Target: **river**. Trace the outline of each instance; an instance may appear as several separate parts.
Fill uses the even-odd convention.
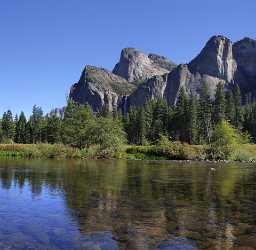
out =
[[[179,162],[122,161],[114,160],[76,161],[50,161],[0,160],[0,250],[7,250],[48,249],[52,250],[61,249],[113,250],[132,249],[190,250],[199,249],[232,249],[247,250],[256,249],[256,168],[252,165],[243,165],[235,163],[215,164],[200,162],[183,163]]]

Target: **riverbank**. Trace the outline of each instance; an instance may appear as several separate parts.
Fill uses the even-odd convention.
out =
[[[120,159],[126,159],[147,160],[180,160],[203,161],[217,161],[213,159],[207,155],[208,147],[207,145],[195,145],[183,144],[179,142],[175,142],[170,146],[166,147],[156,146],[157,145],[149,146],[127,146],[125,150],[121,153],[117,153],[116,157]],[[256,144],[243,144],[233,153],[233,157],[230,159],[216,159],[218,160],[227,160],[243,162],[256,162]]]
[[[64,144],[0,144],[0,158],[36,159],[89,159],[106,158],[142,160],[192,160],[200,161],[209,160],[207,153],[207,145],[192,145],[175,142],[167,146],[163,145],[135,146],[129,145],[124,145],[117,151],[113,153],[110,153],[105,150],[101,150],[99,146],[95,145],[88,148],[80,149],[63,145]],[[256,144],[244,144],[235,152],[232,161],[249,162],[256,162]]]
[[[66,146],[62,144],[52,144],[54,145],[48,144],[0,144],[0,158],[7,158],[30,159],[35,159],[39,158],[50,159],[77,159],[86,158],[88,157],[90,152],[87,150],[82,150],[75,148]]]

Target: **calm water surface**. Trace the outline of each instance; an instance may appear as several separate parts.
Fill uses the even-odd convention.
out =
[[[93,250],[144,249],[178,250],[211,249],[234,249],[247,250],[256,249],[256,168],[252,165],[227,164],[223,165],[206,165],[206,163],[188,163],[125,161],[89,161],[83,162],[63,161],[0,161],[0,249],[45,249],[84,249]]]

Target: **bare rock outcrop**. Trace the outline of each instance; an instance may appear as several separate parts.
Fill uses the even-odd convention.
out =
[[[256,40],[255,40],[248,38],[244,38],[244,39],[233,44],[233,52],[234,58],[237,64],[237,70],[235,73],[234,78],[234,82],[236,82],[240,87],[242,91],[247,92],[255,93],[256,89]]]
[[[170,72],[174,67],[175,69],[175,64],[170,61],[164,57],[159,56],[154,54],[150,54],[148,55],[136,49],[132,48],[126,48],[121,51],[120,61],[116,65],[113,71],[113,73],[124,78],[130,82],[140,82],[150,78],[157,75],[162,75]]]
[[[185,88],[184,89],[189,97],[193,95],[195,96],[199,96],[202,88],[202,86],[205,82],[207,84],[211,98],[214,98],[216,88],[219,82],[220,83],[225,84],[225,80],[210,75],[204,74],[200,74],[199,72],[193,73],[189,70],[189,66],[185,64],[184,65],[180,65],[171,73],[168,76],[166,87],[164,93],[164,97],[169,105],[175,105],[177,101],[181,88]]]
[[[165,92],[168,77],[168,73],[164,75],[160,76],[154,76],[144,83],[138,86],[138,87],[128,98],[128,105],[131,106],[143,106],[147,100],[156,100],[164,97],[164,90]]]
[[[206,83],[210,92],[211,97],[214,98],[216,87],[218,83],[223,83],[227,92],[235,84],[239,85],[244,95],[248,93],[253,94],[256,98],[256,40],[246,38],[233,44],[229,39],[223,36],[213,36],[206,44],[202,51],[190,63],[177,66],[166,58],[153,54],[148,55],[135,49],[127,48],[122,50],[120,60],[116,65],[113,72],[100,68],[90,66],[86,66],[78,83],[73,85],[70,92],[70,97],[75,101],[83,104],[88,103],[96,113],[105,107],[110,111],[121,109],[125,114],[130,106],[141,106],[148,100],[155,100],[159,98],[164,98],[169,105],[175,105],[181,88],[183,87],[189,96],[194,95],[199,95],[203,84]]]
[[[95,67],[91,66],[86,66],[81,75],[79,82],[75,84],[71,87],[70,96],[71,99],[78,103],[85,104],[89,104],[95,112],[100,112],[104,106],[107,110],[112,111],[117,109],[119,96],[128,95],[134,90],[135,86],[124,79],[116,75],[105,69]]]
[[[196,73],[205,74],[223,79],[228,82],[231,82],[234,76],[236,69],[236,63],[233,57],[232,42],[227,38],[223,36],[213,36],[207,43],[199,55],[193,60],[189,64],[189,68],[191,72]]]

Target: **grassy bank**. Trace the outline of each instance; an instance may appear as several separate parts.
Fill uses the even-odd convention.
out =
[[[150,160],[209,160],[215,160],[207,156],[208,146],[204,145],[195,145],[183,144],[176,141],[173,145],[166,147],[157,146],[153,145],[154,146],[126,146],[123,151],[116,154],[116,158],[123,159]],[[233,157],[229,160],[244,162],[256,162],[256,144],[243,144],[233,153]]]
[[[182,160],[186,159],[195,160],[203,159],[203,146],[185,144],[177,143],[172,143],[171,145],[165,146],[158,145],[146,146],[130,146],[126,145],[122,146],[118,152],[111,154],[107,154],[104,152],[102,152],[98,146],[92,146],[88,148],[82,149],[74,148],[62,144],[0,144],[0,158],[17,158],[34,159],[38,158],[57,159],[77,159],[100,158],[106,157],[107,158],[129,159],[152,160]]]
[[[204,147],[201,145],[194,145],[184,144],[177,142],[175,142],[168,146],[155,145],[145,146],[128,146],[124,147],[123,151],[116,154],[116,158],[125,159],[149,160],[202,160],[205,158],[204,153]]]
[[[63,145],[64,144],[52,144],[54,145],[48,144],[0,144],[0,158],[15,158],[34,159],[38,158],[57,159],[81,159],[85,158],[96,157],[98,153],[97,147],[91,147],[87,149],[79,149]]]
[[[84,149],[79,149],[63,145],[64,144],[53,144],[55,145],[47,144],[0,144],[0,158],[6,158],[35,159],[39,158],[46,159],[81,159],[110,158],[124,159],[145,160],[207,160],[207,146],[199,145],[191,145],[178,142],[173,142],[173,143],[166,145],[133,146],[125,145],[117,152],[113,154],[107,154],[101,151],[98,146],[94,146]],[[234,154],[233,161],[256,161],[256,144],[243,144]]]

